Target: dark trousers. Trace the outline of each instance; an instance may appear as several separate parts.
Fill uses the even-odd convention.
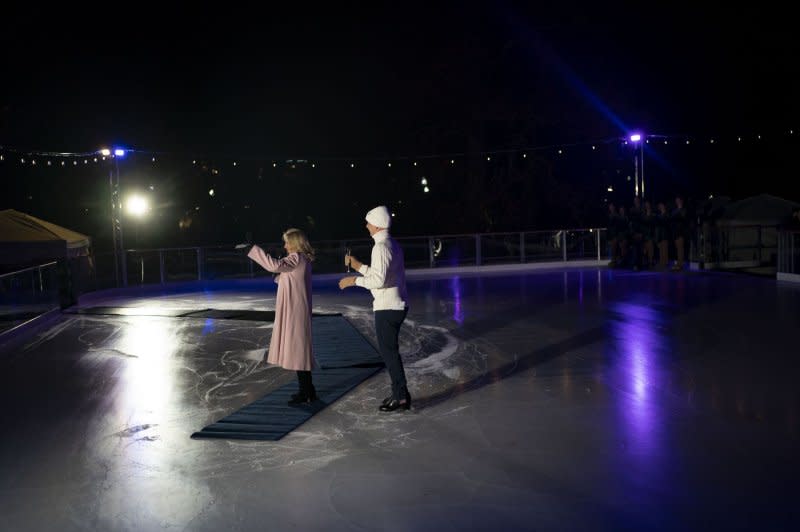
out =
[[[393,399],[402,400],[408,396],[407,384],[402,362],[399,351],[399,334],[400,328],[407,315],[408,309],[403,310],[380,310],[374,312],[376,334],[380,353],[391,377],[392,395]]]
[[[301,393],[310,394],[314,389],[312,381],[311,371],[297,371],[297,376],[299,385],[299,389]]]

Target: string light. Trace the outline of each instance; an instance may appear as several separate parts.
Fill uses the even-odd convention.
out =
[[[76,167],[82,157],[85,165],[90,159],[96,164],[99,158],[105,161],[107,157],[118,158],[139,154],[146,155],[154,165],[160,157],[153,155],[159,151],[147,153],[143,151],[118,148],[103,148],[84,153],[29,150],[17,150],[6,147],[0,147],[0,161],[6,161],[9,153],[17,156],[20,164],[32,166],[40,166],[39,162],[44,159],[46,166],[57,166],[60,161],[62,167],[71,160]],[[493,162],[494,153],[505,153],[521,155],[526,160],[529,152],[553,150],[552,155],[567,156],[566,152],[572,148],[583,148],[595,152],[604,144],[613,145],[616,141],[619,146],[629,146],[636,143],[625,137],[613,137],[597,141],[569,143],[558,145],[528,146],[524,148],[503,150],[483,154],[487,162]],[[671,141],[691,145],[693,140],[700,145],[716,145],[720,142],[725,143],[725,137],[708,136],[704,138],[684,135],[641,135],[640,139],[650,144],[661,141],[665,146]],[[456,156],[470,157],[469,153],[449,154],[427,154],[421,157],[429,160],[439,158],[445,164],[455,165]],[[409,160],[414,167],[421,167],[419,157],[400,157],[396,160],[384,160],[377,164],[385,164],[385,168],[394,168],[401,160]],[[316,168],[316,164],[303,159],[288,159],[280,165],[291,169],[301,167],[301,163],[308,165],[312,168]],[[354,169],[362,162],[367,166],[373,159],[367,158],[363,159],[334,158],[330,161],[340,161]],[[764,139],[763,134],[737,135],[734,142],[744,143],[749,140],[760,141]],[[779,135],[786,139],[788,134],[794,140],[794,129],[787,128]],[[203,165],[203,159],[191,159],[192,165]],[[241,160],[229,160],[228,164],[238,167]],[[272,168],[278,168],[278,161],[273,159]],[[579,149],[573,149],[570,154],[577,153]]]

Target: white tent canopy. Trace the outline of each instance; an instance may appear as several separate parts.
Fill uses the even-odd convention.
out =
[[[795,202],[767,194],[762,194],[726,204],[718,223],[727,226],[739,225],[778,225],[789,219],[794,208],[800,207],[800,203]]]
[[[91,237],[12,209],[0,211],[0,264],[23,264],[87,255],[91,244]]]

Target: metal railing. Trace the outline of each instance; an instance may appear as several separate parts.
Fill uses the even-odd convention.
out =
[[[785,230],[778,233],[778,250],[777,273],[800,275],[800,230]]]
[[[58,272],[56,261],[44,264],[0,275],[0,332],[10,329],[21,323],[50,310],[60,306],[60,296]]]
[[[579,260],[602,260],[608,257],[605,228],[581,228],[546,231],[444,235],[432,235],[396,238],[404,250],[406,269],[572,261]],[[125,250],[127,273],[126,285],[138,285],[182,281],[248,278],[270,275],[230,244],[229,246],[216,246]],[[370,237],[359,239],[311,242],[316,252],[314,274],[344,272],[343,258],[347,249],[361,261],[368,262],[373,242]],[[96,288],[107,288],[115,286],[113,253],[95,253]],[[282,242],[259,244],[276,257],[285,254]]]
[[[690,260],[697,262],[703,262],[706,268],[747,268],[761,266],[776,266],[778,258],[778,225],[757,225],[725,226],[705,225],[697,228],[695,236],[691,243],[690,254]]]

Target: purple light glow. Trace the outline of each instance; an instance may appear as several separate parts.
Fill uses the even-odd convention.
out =
[[[461,304],[461,283],[459,277],[455,276],[451,281],[450,285],[451,289],[451,293],[454,301],[454,307],[453,318],[459,325],[463,325],[464,319],[464,315]]]
[[[630,141],[633,142],[637,142],[641,141],[642,136],[638,133],[637,133],[630,135]]]

